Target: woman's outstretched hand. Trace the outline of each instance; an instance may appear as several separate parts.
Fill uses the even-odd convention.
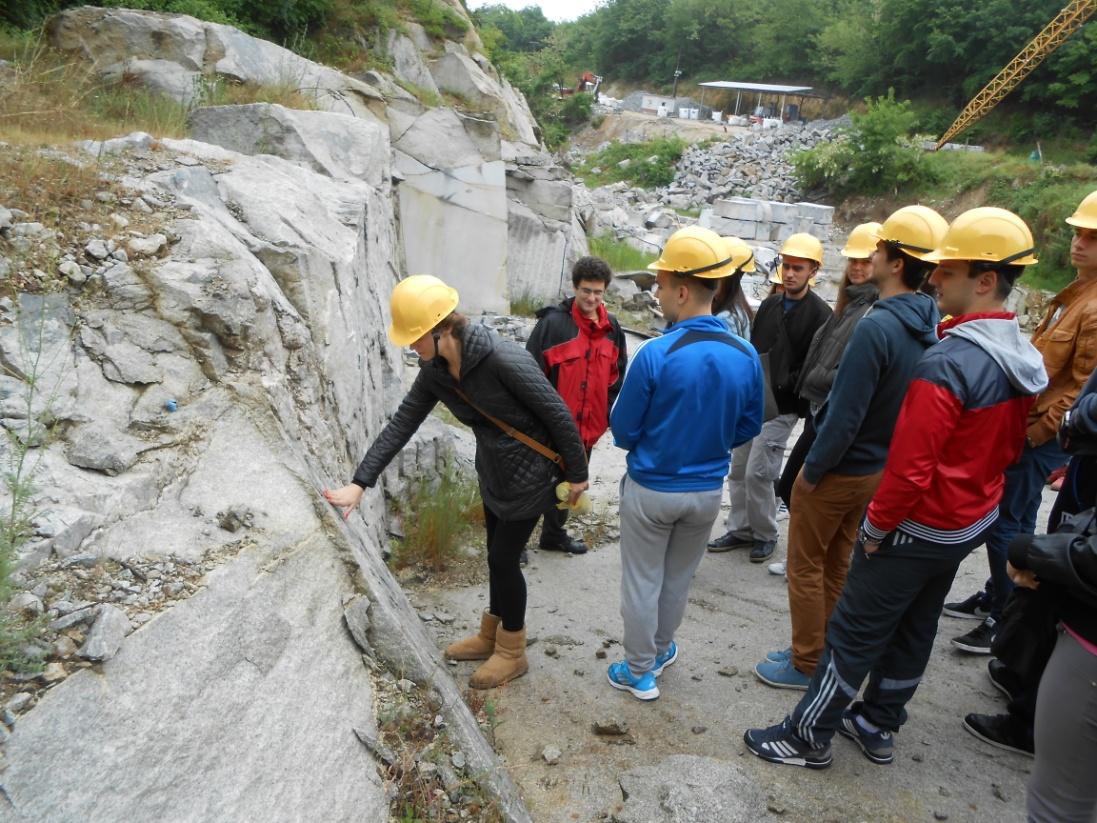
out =
[[[351,513],[359,504],[364,493],[363,488],[353,483],[341,488],[332,490],[324,489],[322,493],[325,499],[331,504],[341,509],[344,521],[348,519]]]

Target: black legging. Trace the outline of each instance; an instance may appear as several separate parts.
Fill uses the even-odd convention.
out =
[[[804,430],[794,445],[780,478],[776,485],[777,496],[785,503],[786,507],[790,507],[793,484],[802,467],[808,453],[816,437],[816,432],[810,412],[805,419]]]
[[[520,567],[521,554],[540,517],[519,520],[503,521],[485,505],[484,510],[486,531],[489,573],[489,612],[501,618],[503,629],[513,632],[523,629],[527,596],[525,580]]]

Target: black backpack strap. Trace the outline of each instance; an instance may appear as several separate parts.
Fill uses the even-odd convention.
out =
[[[683,334],[670,347],[668,354],[672,353],[688,345],[701,342],[715,342],[730,346],[749,356],[750,352],[740,341],[729,333],[721,332],[710,332],[695,330],[689,330]]]

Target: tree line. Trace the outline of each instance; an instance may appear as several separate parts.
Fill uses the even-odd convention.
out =
[[[669,90],[676,69],[693,82],[718,79],[802,84],[856,98],[887,93],[950,104],[938,121],[919,124],[928,131],[942,132],[957,110],[1018,53],[1061,10],[1065,0],[831,0],[607,0],[593,12],[570,23],[552,24],[536,6],[516,11],[492,5],[473,12],[483,37],[498,52],[532,55],[546,50],[575,72],[591,70],[608,78]],[[1078,130],[1097,124],[1097,23],[1095,19],[1073,35],[1010,96],[1010,106],[1029,113],[1033,131],[1060,131],[1067,120]]]

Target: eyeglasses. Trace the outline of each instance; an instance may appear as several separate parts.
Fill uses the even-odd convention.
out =
[[[605,293],[604,289],[600,290],[592,289],[585,287],[580,287],[577,291],[584,296],[589,297],[602,297]]]

